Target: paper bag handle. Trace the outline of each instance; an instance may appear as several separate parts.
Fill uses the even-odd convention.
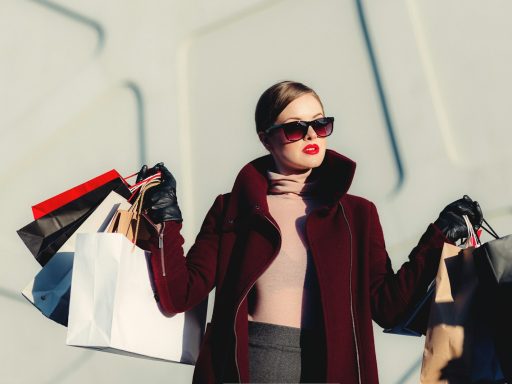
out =
[[[142,185],[141,190],[134,202],[127,211],[130,213],[130,221],[135,215],[136,225],[134,235],[131,241],[135,244],[137,240],[139,228],[141,217],[144,196],[147,190],[161,183],[159,180],[151,180]],[[119,211],[117,211],[108,228],[106,232],[115,233],[119,233],[118,229],[120,217]],[[128,233],[124,233],[125,236],[128,236]]]
[[[463,215],[468,231],[468,237],[466,243],[466,247],[470,246],[477,247],[481,245],[480,240],[476,234],[474,230],[473,226],[467,215]]]

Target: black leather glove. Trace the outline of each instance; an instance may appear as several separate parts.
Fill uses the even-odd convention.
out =
[[[150,188],[145,192],[143,204],[143,209],[154,223],[161,223],[165,221],[182,221],[182,216],[178,205],[176,193],[176,180],[167,168],[160,162],[153,167],[148,169],[146,165],[142,167],[137,176],[137,182],[138,182],[160,171],[161,173],[161,183],[155,186]]]
[[[434,223],[443,233],[448,239],[454,242],[468,237],[468,230],[463,215],[467,215],[475,231],[481,226],[483,219],[483,215],[480,207],[477,201],[473,201],[469,196],[464,195],[464,197],[451,203],[444,208],[439,215],[438,219]]]

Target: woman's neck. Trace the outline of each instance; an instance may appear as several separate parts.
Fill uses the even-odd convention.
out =
[[[303,173],[290,174],[286,175],[277,172],[267,171],[267,176],[270,182],[269,189],[269,194],[280,194],[291,193],[299,195],[310,195],[312,190],[316,184],[314,181],[307,181],[313,169],[311,169]]]

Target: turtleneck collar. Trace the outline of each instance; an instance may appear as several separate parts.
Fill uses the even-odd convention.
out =
[[[294,194],[302,196],[311,196],[312,192],[317,184],[317,181],[308,180],[308,178],[311,174],[312,170],[306,172],[301,174],[284,175],[271,171],[267,171],[267,175],[269,182],[269,187],[268,194]]]
[[[268,211],[267,198],[270,183],[267,176],[267,170],[276,168],[271,155],[266,155],[252,161],[242,168],[236,179],[231,192],[236,202],[231,208],[232,212],[227,213],[238,216],[238,213],[249,209],[255,212]],[[315,194],[328,205],[335,203],[348,191],[354,176],[356,166],[355,162],[344,156],[328,149],[325,157],[320,167],[316,168],[312,172],[318,181],[318,188]]]

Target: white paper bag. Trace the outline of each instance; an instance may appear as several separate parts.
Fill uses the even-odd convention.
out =
[[[130,354],[190,364],[194,364],[197,357],[206,319],[206,301],[193,310],[170,317],[165,317],[161,312],[154,298],[147,258],[150,254],[137,247],[121,234],[113,233],[96,233],[77,235],[75,258],[73,272],[67,339],[67,345],[86,347],[124,354]]]
[[[74,253],[75,249],[75,240],[78,233],[92,233],[104,231],[118,209],[128,209],[130,205],[125,198],[112,191],[100,204],[94,211],[80,226],[43,268],[28,284],[22,291],[23,296],[41,311],[47,317],[63,325],[67,324],[69,305],[69,292],[70,292]]]

